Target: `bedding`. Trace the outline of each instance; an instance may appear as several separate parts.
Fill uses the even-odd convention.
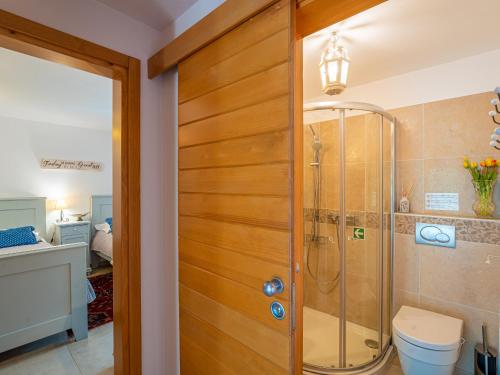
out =
[[[7,247],[0,249],[0,256],[9,255],[17,253],[27,252],[31,251],[44,249],[52,247],[52,245],[43,240],[40,241],[34,244],[23,245],[17,246]]]
[[[111,233],[112,231],[112,218],[110,217],[105,219],[105,224],[106,222],[109,226],[110,230]]]
[[[0,230],[0,248],[7,248],[16,246],[25,245],[36,244],[37,240],[36,236],[34,232],[35,228],[32,226],[26,226],[22,227],[12,228]]]
[[[111,232],[107,233],[102,230],[97,230],[91,244],[91,250],[104,255],[106,259],[107,258],[112,259],[113,257],[112,247],[113,243],[113,237]]]

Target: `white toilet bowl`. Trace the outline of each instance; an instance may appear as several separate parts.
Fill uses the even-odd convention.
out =
[[[462,337],[463,321],[458,319],[428,311],[403,305],[393,320],[393,342],[397,349],[404,375],[453,375],[455,365],[459,358],[463,341]]]

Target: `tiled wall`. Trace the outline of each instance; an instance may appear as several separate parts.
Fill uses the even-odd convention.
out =
[[[424,194],[428,192],[446,192],[459,193],[460,208],[458,212],[449,212],[453,215],[473,216],[472,205],[474,198],[474,192],[470,177],[463,168],[462,163],[464,156],[477,160],[490,156],[500,158],[500,153],[488,146],[490,136],[494,129],[493,123],[487,113],[492,109],[490,101],[494,96],[491,92],[429,103],[398,109],[391,111],[398,119],[396,156],[397,162],[398,183],[397,188],[399,196],[401,184],[414,184],[414,191],[411,201],[412,213],[436,213],[436,211],[425,211]],[[500,186],[496,191],[497,214],[500,214]]]
[[[414,216],[398,215],[395,241],[395,285],[397,306],[409,304],[465,319],[465,336],[467,343],[459,364],[461,368],[472,371],[472,349],[479,339],[482,321],[488,322],[491,346],[498,347],[500,300],[500,260],[485,264],[487,255],[500,255],[500,225],[498,221],[473,219],[454,222],[459,233],[456,250],[414,244]],[[415,184],[411,201],[413,213],[432,215],[472,216],[474,193],[469,176],[462,166],[463,155],[473,159],[482,159],[489,155],[500,158],[487,144],[493,127],[488,114],[492,93],[479,94],[397,109],[390,111],[398,120],[396,145],[397,173],[396,191],[399,196],[401,184]],[[378,153],[378,135],[369,124],[378,119],[373,115],[351,117],[347,120],[346,193],[348,211],[360,219],[378,210],[377,190],[379,175],[376,165]],[[374,329],[377,325],[375,312],[378,305],[375,287],[377,278],[376,261],[377,228],[369,228],[365,241],[348,242],[347,255],[348,319]],[[339,191],[338,122],[332,120],[311,125],[323,143],[321,208],[337,212]],[[338,286],[319,289],[316,283],[306,271],[305,280],[305,305],[336,315],[338,311]],[[326,267],[323,274],[324,280],[331,280],[338,270],[338,248],[336,244],[335,225],[323,219],[320,235],[325,236],[322,251],[313,253],[313,266],[317,256]],[[424,192],[459,192],[460,211],[456,212],[425,211]],[[312,140],[311,132],[306,125],[304,129],[304,148],[305,208],[312,208]],[[500,214],[500,183],[497,183],[495,200]],[[387,167],[390,154],[388,146],[384,150],[384,160]],[[310,221],[306,218],[306,234],[310,232]],[[387,211],[389,199],[387,191],[384,206]],[[388,167],[383,180],[388,183]],[[426,216],[423,220],[436,220]]]
[[[464,335],[466,342],[458,366],[469,372],[473,372],[473,348],[481,339],[481,326],[483,322],[487,324],[490,345],[498,349],[498,340],[500,301],[500,259],[493,259],[490,264],[486,263],[488,255],[500,256],[500,220],[452,219],[398,214],[396,221],[395,250],[395,280],[396,312],[403,304],[427,309],[459,318],[465,321]],[[416,221],[456,225],[457,234],[457,245],[455,249],[415,244],[414,225]]]

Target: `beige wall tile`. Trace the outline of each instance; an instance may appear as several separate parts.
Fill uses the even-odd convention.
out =
[[[378,269],[378,231],[371,228],[365,228],[365,240],[347,240],[346,243],[347,246],[346,251],[346,273],[360,276],[376,280]],[[351,237],[352,227],[347,227],[348,237]]]
[[[418,307],[420,306],[420,298],[419,294],[408,292],[409,291],[398,289],[396,286],[394,293],[395,300],[394,303],[394,314],[396,314],[403,305],[407,306]]]
[[[465,155],[469,156],[490,154],[491,150],[488,145],[490,135],[492,131],[492,123],[488,113],[492,108],[490,102],[493,96],[490,92],[429,103],[424,105],[424,157],[433,159],[450,158],[461,158]]]
[[[497,348],[498,344],[499,314],[476,309],[466,306],[452,303],[441,300],[421,296],[420,301],[420,308],[426,309],[443,314],[464,320],[464,337],[466,340],[459,362],[456,366],[469,372],[473,372],[473,356],[474,346],[481,341],[481,327],[483,323],[486,323],[488,330],[489,342],[491,346]]]
[[[474,214],[472,207],[475,195],[469,172],[463,168],[463,159],[456,159],[429,159],[424,161],[424,193],[459,193],[459,212],[431,211],[423,211],[426,213],[460,215],[465,215],[469,216]]]
[[[365,211],[365,163],[354,163],[350,162],[346,163],[345,176],[345,194],[346,206],[347,210],[360,211]]]
[[[358,116],[346,117],[345,136],[345,146],[346,162],[365,162],[365,116],[363,115]]]
[[[492,311],[500,311],[500,293],[495,292],[500,284],[500,263],[496,262],[486,263],[487,254],[500,256],[500,245],[481,244],[461,241],[457,241],[457,249],[420,245],[416,245],[420,255],[420,280],[421,294],[428,296],[466,305],[476,308]]]
[[[338,165],[339,161],[340,154],[339,135],[339,125],[338,120],[331,120],[333,121],[322,122],[320,125],[321,137],[321,141],[323,146],[322,150],[323,154],[323,163],[330,165]]]
[[[425,205],[424,204],[424,160],[407,160],[403,161],[398,161],[396,165],[396,198],[398,205],[401,198],[402,184],[406,190],[411,185],[413,185],[413,191],[411,197],[409,198],[410,202],[410,212],[415,213],[423,213]],[[399,212],[399,207],[397,209]]]
[[[423,104],[391,110],[390,113],[397,118],[396,133],[396,151],[397,149],[396,160],[423,159]]]
[[[395,233],[394,268],[395,276],[394,278],[395,288],[407,291],[413,293],[419,293],[419,278],[420,253],[415,242],[414,236],[407,235]]]
[[[323,165],[322,171],[325,181],[327,187],[323,187],[326,203],[326,207],[331,210],[339,210],[339,170],[338,163],[334,165]]]

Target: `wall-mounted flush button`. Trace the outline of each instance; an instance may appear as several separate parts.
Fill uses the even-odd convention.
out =
[[[455,226],[436,224],[431,224],[416,222],[416,229],[415,233],[416,237],[416,244],[425,244],[430,245],[447,247],[454,248],[456,247],[455,234]]]
[[[285,309],[283,305],[279,302],[277,301],[273,301],[270,306],[271,312],[275,319],[279,320],[283,320],[285,316]]]

